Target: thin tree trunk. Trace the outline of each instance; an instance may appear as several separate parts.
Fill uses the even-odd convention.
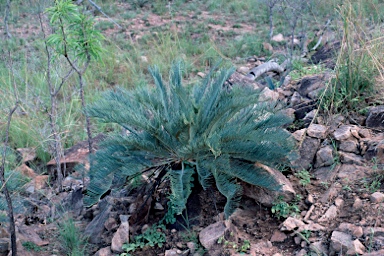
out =
[[[9,133],[10,125],[13,113],[15,112],[18,107],[18,100],[15,105],[10,111],[8,115],[8,119],[6,129],[6,137],[4,142],[4,146],[2,156],[2,161],[0,169],[0,179],[2,183],[2,189],[1,189],[4,193],[7,203],[8,209],[7,211],[10,223],[9,232],[10,230],[11,236],[11,242],[12,256],[17,256],[16,236],[15,225],[13,210],[13,207],[11,197],[6,185],[5,174],[5,165],[6,153],[8,145],[9,137]]]
[[[269,34],[269,40],[271,41],[273,34],[274,30],[273,32],[274,28],[273,30],[273,6],[270,5],[269,8],[269,23],[270,27]]]
[[[87,134],[88,138],[88,142],[89,152],[90,154],[93,153],[93,144],[92,139],[91,124],[90,119],[88,115],[85,110],[86,105],[85,101],[84,92],[84,81],[83,74],[78,72],[79,78],[80,94],[82,106],[82,108],[84,112],[85,117]],[[85,72],[85,69],[84,70]]]
[[[5,30],[8,38],[12,38],[12,36],[10,32],[9,31],[8,22],[10,10],[11,0],[7,0],[6,6],[5,9],[5,15],[4,20]]]

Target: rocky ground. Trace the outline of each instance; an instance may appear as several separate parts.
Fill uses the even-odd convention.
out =
[[[174,225],[156,231],[165,234],[166,241],[161,248],[156,246],[137,250],[131,255],[275,255],[367,255],[384,255],[384,227],[383,222],[384,192],[384,132],[384,106],[371,107],[367,116],[327,116],[317,111],[317,100],[331,74],[325,73],[307,76],[298,81],[293,81],[280,88],[273,90],[253,81],[253,86],[262,87],[262,99],[284,102],[292,108],[284,110],[296,120],[288,127],[297,141],[299,156],[293,163],[293,168],[279,170],[269,169],[283,185],[280,193],[269,192],[244,184],[244,195],[240,208],[228,220],[224,220],[222,211],[225,200],[215,189],[204,191],[197,184],[188,203],[188,221],[180,217]],[[123,252],[121,248],[130,235],[141,233],[160,220],[166,209],[166,183],[147,200],[147,188],[122,190],[116,194],[110,194],[103,198],[99,204],[89,209],[83,208],[82,199],[88,181],[72,167],[79,163],[87,164],[87,145],[83,142],[66,151],[66,158],[63,162],[67,167],[68,175],[63,182],[64,192],[59,192],[49,185],[49,175],[38,175],[29,166],[34,159],[33,153],[27,149],[19,149],[24,163],[19,170],[33,180],[25,188],[26,194],[34,206],[32,211],[17,216],[17,227],[20,255],[61,255],[61,248],[56,239],[58,227],[54,222],[65,213],[74,217],[76,224],[90,237],[87,255],[118,255]],[[249,83],[241,72],[248,71],[264,63],[253,57],[246,65],[239,68],[233,79]],[[8,233],[4,227],[0,227],[1,245],[7,244]],[[31,242],[43,249],[41,251],[27,250],[25,242]],[[101,141],[103,135],[96,138]],[[47,164],[52,167],[54,161]]]
[[[273,169],[265,167],[278,179],[282,186],[282,192],[274,193],[244,184],[244,195],[240,207],[228,220],[224,220],[222,212],[226,199],[214,188],[205,192],[197,183],[188,202],[186,216],[178,218],[176,224],[168,226],[165,230],[158,227],[151,236],[157,244],[165,237],[164,246],[149,246],[133,251],[130,255],[193,255],[253,255],[257,256],[354,255],[377,256],[384,255],[384,132],[384,107],[373,100],[367,114],[352,113],[333,115],[319,111],[319,99],[330,78],[335,64],[331,57],[340,44],[336,42],[329,42],[310,58],[313,63],[323,62],[328,69],[298,79],[287,79],[283,86],[272,90],[267,85],[254,81],[255,69],[265,64],[265,59],[254,56],[236,64],[238,68],[228,83],[241,82],[262,90],[261,100],[280,102],[290,107],[284,111],[294,119],[288,129],[297,141],[299,156],[290,168]],[[31,167],[36,165],[34,152],[30,149],[18,149],[23,162],[19,171],[32,179],[25,188],[23,196],[29,200],[30,210],[16,216],[19,255],[26,256],[35,255],[50,256],[63,254],[58,235],[60,227],[56,223],[67,216],[73,217],[76,225],[89,237],[86,255],[105,256],[122,254],[122,245],[135,236],[148,230],[161,219],[166,211],[167,201],[166,197],[167,187],[166,183],[148,198],[150,187],[128,188],[107,195],[96,205],[91,208],[85,208],[82,201],[88,182],[87,177],[73,167],[79,163],[87,165],[87,143],[83,142],[67,150],[62,164],[67,167],[67,175],[63,183],[64,191],[59,192],[49,174],[37,174]],[[9,236],[6,223],[0,225],[0,256],[9,254]],[[132,20],[132,27],[142,31],[133,36],[136,41],[145,33],[145,25],[139,17]],[[160,25],[168,20],[151,14],[147,22]],[[280,75],[278,69],[266,74],[272,77]],[[234,24],[227,24],[213,30],[231,28]],[[53,170],[55,162],[51,161],[47,165],[48,169]],[[273,52],[271,45],[265,43],[264,47]],[[279,34],[274,40],[285,40]],[[245,33],[253,27],[244,26]],[[175,17],[176,21],[184,17]],[[102,140],[102,134],[96,140]],[[25,246],[29,243],[37,246]],[[205,73],[198,73],[202,78]],[[378,95],[383,93],[378,88]]]

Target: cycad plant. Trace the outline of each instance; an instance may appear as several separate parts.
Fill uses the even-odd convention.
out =
[[[171,185],[170,205],[174,213],[181,214],[191,192],[193,176],[197,172],[198,179],[204,190],[215,183],[217,188],[228,199],[224,209],[226,218],[233,212],[242,193],[240,180],[254,185],[276,190],[280,189],[274,178],[264,170],[255,166],[255,162],[271,165],[286,162],[293,146],[290,135],[282,126],[291,120],[270,104],[258,101],[259,93],[249,87],[233,85],[229,88],[223,85],[234,70],[218,70],[216,74],[212,71],[201,83],[190,90],[182,85],[182,63],[177,62],[172,65],[168,84],[164,83],[157,66],[150,69],[156,86],[140,88],[130,91],[119,89],[107,92],[101,100],[88,109],[89,114],[106,122],[117,123],[127,130],[126,134],[115,134],[105,141],[97,153],[93,156],[90,177],[91,181],[87,191],[86,204],[91,205],[97,202],[102,195],[110,189],[114,180],[131,178],[149,172],[153,175],[168,178]]]

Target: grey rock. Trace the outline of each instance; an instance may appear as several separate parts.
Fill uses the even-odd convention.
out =
[[[324,214],[319,220],[319,222],[326,222],[332,220],[336,218],[338,214],[338,210],[336,206],[334,205],[333,205],[328,208],[328,209]]]
[[[347,255],[355,256],[356,255],[363,255],[366,250],[365,246],[357,239],[352,242],[351,248],[349,248],[346,254]]]
[[[263,169],[270,175],[274,177],[275,181],[280,185],[280,191],[274,191],[266,189],[243,182],[241,183],[243,187],[243,194],[248,197],[254,199],[267,207],[271,207],[278,197],[282,197],[286,201],[291,201],[296,193],[290,181],[279,171],[259,163],[256,163],[256,167]]]
[[[333,148],[330,146],[328,145],[321,148],[317,151],[316,156],[315,168],[326,166],[331,166],[334,162],[333,152]]]
[[[311,137],[317,138],[320,139],[325,139],[327,135],[327,130],[328,130],[326,126],[318,124],[311,124],[307,129],[307,134]]]
[[[352,206],[353,209],[356,210],[360,210],[363,206],[363,201],[359,198],[357,198],[359,197],[355,198],[355,200]]]
[[[352,241],[352,236],[349,234],[338,231],[333,231],[331,237],[331,247],[335,252],[346,251],[350,248],[351,248],[353,240]]]
[[[261,101],[277,101],[279,97],[279,93],[275,91],[270,90],[268,87],[265,87],[260,94],[259,99]]]
[[[306,131],[305,127],[304,129],[302,129],[298,130],[293,133],[292,132],[292,136],[294,137],[294,139],[300,142],[304,137],[304,135]]]
[[[188,249],[189,249],[191,254],[194,254],[197,248],[197,244],[193,242],[188,242],[187,245]]]
[[[384,128],[384,105],[379,106],[373,107],[372,107],[369,112],[368,116],[366,120],[366,125],[367,127],[376,128]]]
[[[327,182],[333,180],[336,176],[341,165],[337,165],[335,166],[327,166],[318,168],[313,171],[313,174],[315,178],[323,182]]]
[[[325,84],[323,80],[324,77],[322,76],[317,75],[313,76],[309,76],[305,77],[299,81],[297,85],[298,87],[298,91],[302,96],[306,97],[310,96],[308,94],[316,90],[321,88],[325,88]]]
[[[317,255],[328,255],[328,248],[325,244],[320,241],[315,242],[311,243],[309,247],[310,247],[311,250],[317,253],[319,254]]]
[[[281,225],[280,231],[292,231],[296,229],[303,230],[303,228],[305,225],[305,224],[302,220],[292,217],[288,217]]]
[[[199,239],[200,243],[205,247],[203,248],[209,249],[215,244],[220,237],[222,237],[227,229],[224,223],[225,222],[217,222],[215,223],[210,225],[200,231],[199,235]]]
[[[124,243],[128,243],[129,241],[129,225],[128,221],[129,215],[120,215],[121,224],[116,232],[113,236],[111,245],[111,249],[112,251],[122,253],[123,251],[122,247]]]
[[[272,235],[270,239],[271,242],[283,242],[288,238],[286,234],[278,230],[275,230]]]
[[[89,242],[97,244],[101,242],[101,236],[104,230],[104,224],[109,217],[112,207],[107,201],[106,199],[103,199],[99,204],[100,211],[98,215],[86,226],[85,231],[85,235],[89,237]]]
[[[295,106],[303,102],[303,98],[298,92],[294,92],[294,93],[291,98],[290,101],[291,106]]]
[[[95,256],[111,256],[115,255],[111,252],[111,248],[109,245],[108,247],[102,248],[97,251],[94,255]]]
[[[353,138],[350,138],[350,139],[343,141],[342,140],[339,146],[339,150],[346,152],[354,153],[357,154],[359,153],[358,146],[359,144],[357,140]]]
[[[364,256],[383,256],[384,254],[384,249],[380,249],[382,250],[366,253],[362,255]]]
[[[166,250],[164,256],[175,256],[179,255],[176,249],[169,249],[171,250]]]
[[[300,251],[295,254],[295,256],[306,256],[307,255],[307,251],[305,249],[301,249]]]
[[[0,238],[0,255],[7,255],[10,248],[10,239],[8,238]]]
[[[347,125],[342,125],[338,128],[337,128],[333,134],[334,138],[339,141],[344,140],[346,140],[352,136],[351,130],[351,126]]]
[[[298,153],[300,154],[299,158],[292,163],[293,167],[298,170],[307,169],[313,164],[313,161],[317,151],[320,145],[320,140],[315,138],[312,138],[307,136],[302,143]]]
[[[369,168],[363,166],[352,164],[342,164],[338,172],[337,176],[340,180],[341,178],[342,183],[349,183],[354,181],[364,179],[362,178],[366,177],[369,172]]]
[[[365,234],[363,232],[363,228],[350,223],[345,223],[345,222],[340,224],[338,229],[343,232],[349,233],[353,235],[353,236],[358,238],[363,236],[361,235]]]
[[[364,165],[363,160],[364,160],[363,157],[360,156],[353,153],[348,153],[340,151],[339,150],[340,161],[345,164],[351,164],[360,165]]]
[[[377,192],[373,193],[370,197],[370,201],[373,203],[380,203],[384,201],[384,194],[380,192]]]

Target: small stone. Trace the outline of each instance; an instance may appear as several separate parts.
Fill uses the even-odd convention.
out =
[[[118,229],[114,235],[113,236],[111,246],[111,250],[115,252],[119,252],[122,253],[123,251],[122,247],[124,243],[128,243],[129,241],[129,225],[128,221],[129,215],[120,215],[121,223]]]
[[[370,138],[372,137],[371,130],[369,129],[359,129],[358,133],[361,138]]]
[[[260,94],[259,99],[261,101],[268,101],[272,100],[273,101],[277,101],[279,97],[279,96],[278,92],[272,90],[267,87],[265,87]]]
[[[318,242],[314,242],[310,245],[310,249],[316,252],[320,252],[320,255],[328,255],[328,246],[324,245],[321,241],[316,241]]]
[[[352,206],[354,210],[359,210],[363,207],[363,203],[361,199],[360,198],[356,198],[353,204],[353,206]]]
[[[9,251],[10,247],[10,242],[9,238],[0,238],[0,254],[8,255],[6,253]]]
[[[292,136],[298,141],[300,141],[304,138],[305,130],[305,129],[302,129],[298,130],[293,133],[292,132]]]
[[[313,204],[314,203],[314,199],[312,195],[310,194],[309,194],[306,201],[308,204]]]
[[[263,43],[263,47],[265,51],[268,51],[273,52],[273,50],[274,50],[272,45],[270,43],[264,42]]]
[[[148,63],[148,58],[145,56],[140,56],[141,61],[145,63]]]
[[[328,130],[326,126],[317,124],[311,124],[307,129],[307,134],[312,137],[321,139],[325,139],[327,135],[327,130]]]
[[[302,241],[300,245],[302,248],[306,247],[307,246],[307,242],[306,241]]]
[[[189,242],[188,241],[187,246],[189,249],[191,254],[194,254],[197,248],[197,244],[193,242]]]
[[[277,42],[281,42],[285,40],[283,35],[280,33],[276,35],[271,38],[271,40]]]
[[[33,179],[33,177],[34,179],[37,175],[33,169],[29,167],[24,163],[18,167],[17,168],[16,170],[20,171],[23,175]]]
[[[237,72],[244,74],[248,74],[249,70],[249,68],[245,67],[239,67],[238,69],[237,67]]]
[[[301,229],[301,228],[305,226],[305,223],[302,221],[296,218],[292,217],[288,217],[281,225],[281,231],[291,231],[296,229],[297,228]]]
[[[202,72],[198,72],[197,75],[198,76],[202,78],[204,78],[206,76],[205,73]]]
[[[363,165],[363,158],[360,156],[353,153],[348,153],[340,151],[339,150],[340,161],[345,164],[350,164]]]
[[[335,219],[337,217],[338,211],[337,207],[334,205],[332,205],[319,220],[319,222],[324,222]]]
[[[339,146],[339,150],[346,152],[355,153],[359,153],[358,146],[359,145],[357,140],[355,139],[348,139],[350,140],[342,141],[341,142]]]
[[[181,242],[177,242],[176,245],[177,248],[182,249],[183,249],[184,246],[183,245]]]
[[[295,91],[292,96],[290,100],[290,103],[292,107],[297,105],[303,102],[303,98],[299,93]]]
[[[270,239],[271,242],[283,242],[287,239],[287,235],[284,233],[278,230],[275,230]]]
[[[102,248],[96,252],[94,256],[113,256],[112,251],[111,253],[111,248],[109,245],[108,247]]]
[[[217,241],[220,237],[222,237],[227,229],[223,222],[217,222],[215,223],[210,225],[200,231],[199,236],[199,240],[202,245],[207,249],[211,248]]]
[[[307,251],[305,249],[301,249],[300,251],[295,254],[295,256],[306,256],[307,255]]]
[[[359,255],[363,255],[366,250],[365,246],[357,239],[353,241],[352,244],[351,248],[348,249],[347,254],[348,255],[354,255],[352,256]]]
[[[354,225],[355,224],[347,223],[341,223],[338,229],[343,232],[351,233],[353,236],[358,238],[362,236],[363,235],[363,231],[362,227]]]
[[[344,200],[340,198],[336,198],[335,200],[335,204],[337,208],[341,208],[344,204]]]
[[[352,236],[348,234],[338,231],[334,231],[332,232],[331,241],[331,247],[335,252],[346,251],[352,246]]]
[[[176,233],[178,231],[175,229],[171,229],[171,233]]]
[[[178,254],[176,250],[174,249],[170,249],[172,250],[166,250],[164,256],[177,256]]]
[[[351,137],[352,135],[350,129],[351,131],[351,126],[345,125],[343,125],[338,128],[337,128],[333,134],[334,138],[339,141],[344,140],[345,140]]]
[[[0,239],[3,238],[9,238],[10,236],[9,232],[4,228],[1,226],[0,227]]]
[[[295,244],[298,245],[300,244],[302,240],[300,236],[295,236],[294,239]]]
[[[165,209],[164,208],[159,202],[156,202],[154,206],[154,209],[157,210],[161,211]]]
[[[115,218],[110,218],[112,217],[108,218],[106,222],[104,223],[104,227],[109,231],[117,227],[117,224]]]
[[[35,177],[35,190],[40,190],[46,187],[47,187],[48,182],[49,178],[49,175],[39,175]]]
[[[334,162],[333,152],[333,148],[330,146],[328,145],[321,148],[317,151],[316,155],[316,159],[315,168],[327,166],[331,166]]]
[[[367,127],[376,128],[384,128],[384,105],[380,105],[382,106],[376,106],[371,108],[369,112],[368,116],[366,120],[366,125]]]
[[[370,201],[373,203],[380,203],[384,201],[384,194],[380,192],[377,192],[373,193],[370,197]]]

